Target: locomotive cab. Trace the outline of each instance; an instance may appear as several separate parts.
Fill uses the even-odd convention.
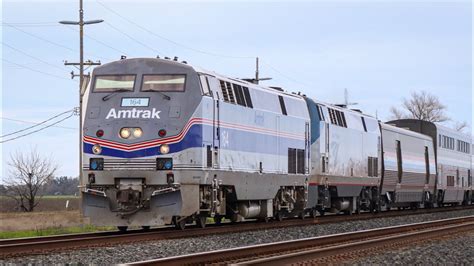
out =
[[[201,97],[199,77],[192,67],[185,64],[169,60],[142,58],[121,60],[98,67],[94,70],[90,84],[86,89],[83,106],[84,111],[83,130],[83,180],[81,180],[83,196],[83,211],[85,216],[89,216],[95,224],[127,226],[169,223],[171,217],[181,212],[181,189],[179,177],[174,170],[190,163],[183,160],[182,149],[199,145],[199,129],[189,127],[189,121],[199,105]],[[195,158],[191,164],[199,166],[200,160]],[[130,222],[127,218],[143,210]],[[117,215],[111,216],[111,211]]]

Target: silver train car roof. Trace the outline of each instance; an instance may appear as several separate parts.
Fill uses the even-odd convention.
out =
[[[291,93],[283,90],[277,90],[268,86],[263,86],[259,84],[255,84],[241,79],[236,78],[232,78],[204,68],[190,64],[184,61],[176,61],[172,59],[153,58],[141,57],[131,58],[121,59],[104,64],[95,68],[94,68],[93,72],[101,69],[111,64],[116,64],[117,62],[144,61],[152,61],[161,62],[169,64],[173,64],[179,66],[187,68],[191,68],[199,74],[203,74],[215,77],[215,78],[223,80],[241,85],[254,89],[262,90],[276,95],[283,95],[288,97],[292,97],[303,101],[305,97],[310,99],[317,104],[334,109],[339,111],[352,113],[368,118],[373,119],[377,119],[370,115],[357,111],[346,108],[339,107],[339,106],[321,101],[304,95],[300,95],[295,93]]]

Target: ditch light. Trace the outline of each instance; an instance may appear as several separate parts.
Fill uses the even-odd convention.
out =
[[[89,169],[92,170],[96,171],[97,170],[103,170],[104,168],[104,159],[102,158],[90,158],[90,160]]]
[[[156,169],[157,170],[172,170],[173,166],[173,162],[172,158],[157,158]]]

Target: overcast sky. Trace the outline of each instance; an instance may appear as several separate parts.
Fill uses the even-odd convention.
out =
[[[350,101],[359,103],[358,108],[383,120],[389,119],[389,106],[396,106],[413,91],[426,90],[438,96],[448,108],[448,115],[456,120],[472,123],[472,104],[474,100],[472,92],[472,1],[364,1],[299,1],[238,1],[226,3],[222,1],[114,1],[102,0],[103,6],[96,1],[85,1],[85,19],[105,19],[105,23],[86,27],[85,47],[86,59],[108,62],[119,59],[122,54],[132,57],[178,56],[192,64],[233,77],[254,77],[254,56],[261,57],[261,76],[274,78],[265,84],[283,87],[288,91],[299,91],[317,99],[332,103],[341,103],[344,99],[344,88],[348,88]],[[77,82],[69,79],[72,68],[63,66],[63,60],[78,61],[78,35],[77,28],[56,24],[61,20],[77,20],[77,2],[72,0],[54,1],[22,1],[4,0],[2,10],[2,101],[0,130],[3,135],[32,125],[27,122],[38,122],[73,108],[78,105]],[[54,127],[1,145],[2,177],[7,175],[7,162],[11,153],[36,147],[42,154],[52,157],[60,166],[58,175],[76,176],[78,172],[77,116],[75,116]]]

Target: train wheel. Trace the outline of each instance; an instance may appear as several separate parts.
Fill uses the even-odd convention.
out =
[[[174,218],[174,224],[176,229],[179,230],[184,230],[186,225],[186,219],[179,220],[176,218]]]
[[[237,213],[233,213],[230,218],[231,222],[232,223],[236,223],[238,220],[238,214]]]
[[[312,209],[310,212],[310,217],[315,218],[317,217],[317,210],[316,209]]]
[[[222,218],[224,218],[220,215],[215,215],[214,218],[214,222],[216,225],[220,225],[222,221]]]
[[[128,228],[128,226],[117,226],[118,230],[121,232],[126,232]]]
[[[150,226],[142,226],[142,229],[145,231],[149,231],[150,230]]]
[[[278,221],[282,221],[284,217],[282,212],[277,212],[275,215],[275,219]]]
[[[370,212],[373,214],[377,213],[377,207],[375,203],[371,203],[369,209],[370,207]]]
[[[303,211],[299,213],[298,218],[302,220],[306,219],[305,218],[305,214],[307,214]]]
[[[357,197],[356,204],[356,214],[360,214],[361,210],[361,201],[360,197]]]
[[[325,211],[323,210],[319,210],[320,216],[325,216]]]
[[[196,219],[196,223],[199,228],[205,228],[206,224],[207,217],[205,216],[197,216]]]

